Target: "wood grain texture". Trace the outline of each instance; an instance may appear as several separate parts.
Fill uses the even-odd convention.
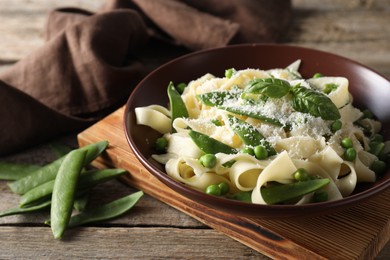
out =
[[[65,233],[64,241],[53,240],[49,227],[1,227],[0,240],[13,241],[6,243],[0,243],[0,259],[232,259],[232,255],[236,259],[266,259],[247,247],[225,236],[220,235],[212,230],[196,229],[156,228],[130,227],[112,227],[106,228],[96,227],[80,228],[69,230]],[[207,238],[210,243],[206,244],[197,237]],[[242,253],[238,256],[237,251]]]
[[[197,219],[207,225],[270,257],[279,258],[310,259],[370,259],[376,256],[389,240],[390,236],[390,205],[387,199],[390,195],[390,190],[371,200],[353,208],[325,216],[311,218],[307,217],[296,219],[270,220],[239,217],[212,209],[183,197],[160,182],[143,167],[131,151],[126,141],[123,126],[123,119],[124,108],[123,107],[78,135],[78,139],[81,146],[101,140],[109,140],[110,146],[106,153],[95,162],[96,167],[118,167],[127,169],[130,173],[125,179],[129,184]]]
[[[87,258],[111,259],[268,259],[267,257],[248,247],[227,237],[222,231],[215,231],[192,217],[147,195],[139,203],[134,211],[117,219],[70,231],[68,236],[77,238],[62,242],[53,240],[49,228],[41,224],[46,218],[46,213],[0,218],[0,259],[64,259]],[[292,0],[294,9],[294,18],[283,39],[283,43],[299,45],[332,52],[353,59],[370,67],[390,78],[389,47],[390,0]],[[15,0],[0,0],[0,73],[44,44],[43,33],[48,12],[54,8],[69,6],[84,8],[94,12],[107,0]],[[17,162],[44,164],[54,157],[47,149],[38,147],[1,159]],[[306,243],[312,239],[317,239],[315,235],[303,236],[298,227],[303,224],[298,221],[291,230],[289,224],[277,225],[273,222],[262,222],[263,230],[287,229],[295,234],[285,234],[295,244]],[[113,181],[98,188],[97,202],[103,197],[108,200],[131,191],[128,185]],[[367,243],[353,234],[364,232],[361,228],[355,228],[350,231],[350,236],[344,240],[326,237],[325,244],[333,243],[337,246],[333,251],[336,257],[350,243]],[[368,233],[373,247],[360,256],[374,256],[388,239],[388,228],[384,228],[381,234]],[[5,182],[0,182],[0,210],[13,206],[19,199],[8,190]],[[170,56],[157,49],[155,53],[140,53],[146,63],[155,66],[169,60]],[[390,243],[387,244],[375,259],[390,259]],[[379,222],[375,215],[364,214],[368,220],[377,224],[376,229],[380,228],[384,216],[379,217]],[[327,231],[331,234],[340,227],[320,224],[321,232]],[[356,214],[355,218],[341,218],[342,225],[359,219],[360,210],[348,214]],[[275,248],[263,238],[265,250],[282,250],[285,245]],[[309,225],[314,230],[317,223],[314,218]],[[258,226],[257,220],[251,220],[251,226]],[[349,248],[345,256],[350,256],[354,253]],[[72,136],[72,144],[77,145],[76,138]],[[387,234],[387,238],[381,240],[377,238]],[[319,245],[317,250],[321,250],[325,245]],[[374,207],[382,206],[374,203]]]

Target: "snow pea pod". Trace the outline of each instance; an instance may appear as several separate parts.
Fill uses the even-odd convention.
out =
[[[187,118],[188,116],[188,112],[184,102],[181,97],[180,93],[177,91],[173,83],[174,82],[170,82],[168,86],[167,92],[168,94],[170,105],[171,115],[172,123],[176,118],[180,118],[182,117]]]
[[[237,134],[244,143],[244,144],[249,145],[253,147],[260,145],[264,146],[267,149],[268,155],[274,155],[277,153],[276,152],[269,142],[267,142],[264,138],[264,137],[256,128],[242,120],[237,118],[237,117],[229,115],[228,118],[230,125],[231,126],[233,131]]]
[[[12,215],[21,214],[32,212],[44,209],[50,206],[51,204],[51,200],[48,200],[41,203],[37,204],[36,204],[32,206],[24,208],[17,207],[8,209],[2,212],[0,212],[0,217],[8,216]]]
[[[204,104],[208,106],[217,107],[223,106],[225,104],[224,103],[228,102],[237,101],[240,97],[243,91],[239,91],[235,90],[236,91],[216,91],[199,94],[196,97]]]
[[[223,153],[228,154],[232,154],[237,153],[237,150],[217,140],[206,135],[193,130],[189,130],[189,135],[194,142],[204,153],[209,154]]]
[[[79,177],[83,167],[87,151],[83,150],[74,150],[66,155],[58,171],[58,173],[55,179],[52,196],[51,205],[50,217],[52,233],[56,239],[61,238],[68,225],[71,215]]]
[[[126,170],[120,169],[105,169],[101,170],[94,170],[83,172],[80,177],[77,187],[77,191],[82,191],[88,188],[88,189],[98,184],[119,176],[127,172]],[[40,185],[30,190],[21,196],[20,203],[20,207],[24,207],[39,200],[46,198],[50,198],[53,191],[54,187],[55,180],[53,180]]]
[[[320,189],[330,183],[330,180],[326,178],[322,179],[317,179],[295,182],[286,184],[267,186],[269,187],[261,187],[261,194],[264,200],[268,204],[275,204],[284,202],[293,199],[298,198],[302,196]]]
[[[273,125],[280,126],[285,126],[277,120],[275,119],[270,118],[260,114],[260,113],[249,109],[245,109],[242,107],[225,106],[227,107],[220,106],[219,108],[235,114],[241,115],[260,120]]]
[[[54,180],[60,167],[66,156],[66,154],[60,158],[36,170],[30,174],[20,179],[8,184],[11,189],[14,193],[21,194],[25,193],[31,189],[36,187],[44,183],[49,181]],[[106,149],[108,145],[108,141],[103,141],[91,144],[75,150],[81,150],[87,152],[85,160],[84,165],[85,166],[91,162],[100,154]]]
[[[241,120],[234,116],[230,115],[228,117],[229,123],[232,128],[232,129],[240,138],[245,144],[253,146],[260,145],[262,140],[264,139],[264,137],[256,128],[242,120]]]
[[[22,178],[28,175],[35,170],[36,170],[40,168],[41,167],[37,165],[21,164],[12,163],[4,162],[0,162],[0,180],[9,180],[14,181]]]
[[[83,211],[88,203],[89,199],[89,194],[87,193],[84,194],[79,197],[76,197],[74,203],[73,208],[79,212]]]
[[[143,195],[143,191],[139,191],[129,195],[113,201],[96,208],[86,209],[79,214],[71,217],[69,223],[69,227],[73,227],[85,224],[87,223],[101,221],[113,218],[123,214],[132,208],[138,201]]]

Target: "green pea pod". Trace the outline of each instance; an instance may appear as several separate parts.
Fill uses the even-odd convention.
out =
[[[241,115],[260,120],[273,125],[279,126],[283,126],[283,124],[278,121],[278,120],[267,117],[255,111],[250,110],[246,110],[241,107],[229,107],[225,106],[227,107],[219,107],[219,108],[235,114]]]
[[[69,227],[73,227],[81,225],[88,223],[106,220],[111,219],[118,216],[123,214],[132,208],[138,201],[143,195],[143,191],[139,191],[134,193],[101,206],[96,208],[88,209],[85,210],[79,214],[71,217],[69,224]]]
[[[289,183],[289,184],[274,185],[267,187],[261,187],[261,194],[264,200],[268,204],[276,204],[280,203],[297,198],[320,189],[330,183],[330,180],[326,178],[322,179],[316,179],[305,181]]]
[[[236,90],[234,91],[216,91],[200,94],[197,95],[197,98],[204,104],[208,106],[216,107],[223,106],[225,102],[231,102],[238,99],[242,93],[242,91],[238,91]]]
[[[206,135],[193,130],[189,130],[189,135],[194,142],[204,153],[209,154],[223,153],[228,154],[232,154],[237,153],[237,150],[221,142]]]
[[[83,168],[87,151],[78,149],[80,150],[74,150],[67,154],[60,167],[56,176],[53,189],[50,215],[51,227],[54,238],[58,239],[62,237],[64,232],[67,227],[72,213],[76,190],[80,174]]]
[[[260,145],[262,140],[264,139],[264,137],[256,128],[242,120],[241,120],[234,116],[229,115],[228,118],[230,125],[232,129],[240,138],[245,144],[253,146]]]
[[[167,91],[170,103],[170,108],[172,116],[171,118],[173,123],[173,121],[177,118],[181,118],[182,117],[187,118],[188,116],[188,112],[184,102],[183,101],[180,94],[176,89],[173,84],[173,82],[170,82],[168,86],[168,87]]]
[[[39,169],[41,167],[36,165],[20,164],[4,162],[0,162],[0,180],[10,180],[12,181],[20,179],[28,175],[35,170]]]
[[[230,125],[231,126],[233,131],[237,134],[244,143],[244,144],[249,145],[254,147],[260,145],[264,146],[267,150],[269,155],[274,155],[277,153],[276,152],[269,142],[267,142],[264,138],[264,137],[256,128],[242,120],[239,119],[233,116],[229,115],[228,118]]]
[[[65,155],[71,151],[72,150],[71,147],[68,146],[57,142],[52,142],[54,143],[50,143],[49,146],[55,155],[59,158]]]
[[[83,211],[86,207],[88,203],[89,199],[89,193],[86,193],[80,196],[81,197],[76,197],[74,203],[73,208],[79,212]]]
[[[31,189],[36,187],[44,183],[49,181],[54,180],[60,167],[66,156],[66,155],[36,170],[30,174],[20,179],[8,184],[11,189],[14,193],[21,194],[25,193]],[[108,145],[108,141],[103,141],[91,144],[75,150],[87,151],[86,160],[85,158],[84,166],[88,165],[91,162],[106,149]]]
[[[21,214],[38,211],[46,208],[50,206],[51,204],[51,200],[48,200],[43,202],[29,207],[23,208],[17,207],[8,209],[2,212],[0,212],[0,217],[8,216],[12,215]]]
[[[77,188],[79,190],[84,190],[88,188],[92,188],[94,186],[126,173],[126,170],[120,169],[105,169],[103,170],[94,170],[83,172],[80,177]],[[50,198],[53,191],[54,187],[55,180],[53,180],[40,185],[30,190],[21,196],[20,203],[19,207],[24,207],[28,206],[32,203],[34,203],[39,200]]]

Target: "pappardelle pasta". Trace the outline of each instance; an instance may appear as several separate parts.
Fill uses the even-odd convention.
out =
[[[385,140],[381,134],[381,123],[367,110],[361,110],[353,106],[353,99],[348,90],[348,79],[343,77],[333,77],[317,74],[308,79],[303,79],[299,72],[300,59],[285,68],[266,70],[248,68],[243,70],[227,69],[223,78],[207,74],[186,84],[182,83],[176,86],[171,81],[167,91],[170,102],[168,108],[158,105],[135,108],[137,124],[150,126],[163,136],[156,141],[156,153],[151,157],[165,166],[166,173],[176,180],[195,189],[214,195],[259,204],[302,204],[340,199],[352,194],[359,182],[374,182],[386,170],[390,149],[390,142]]]

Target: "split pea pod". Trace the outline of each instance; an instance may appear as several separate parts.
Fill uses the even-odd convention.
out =
[[[62,237],[64,232],[68,225],[71,214],[73,209],[73,205],[80,174],[84,165],[84,163],[87,151],[78,149],[72,151],[66,155],[59,169],[54,183],[51,204],[50,218],[52,231],[54,238],[58,239]]]
[[[324,179],[316,179],[304,181],[300,181],[286,184],[274,185],[267,187],[261,187],[261,194],[264,200],[268,204],[275,204],[298,198],[302,196],[318,190],[329,184],[330,180],[326,178]]]
[[[21,194],[25,193],[31,189],[36,187],[42,184],[55,179],[58,171],[66,156],[65,155],[60,158],[36,170],[30,174],[20,179],[8,184],[11,189],[14,193]],[[83,166],[85,166],[91,162],[100,154],[105,150],[108,145],[107,141],[96,142],[75,150],[81,150],[87,152],[84,164]]]
[[[104,169],[102,170],[94,170],[88,171],[81,173],[77,188],[78,191],[82,191],[88,188],[92,188],[94,186],[98,184],[119,176],[127,172],[126,170],[120,169]],[[19,205],[22,207],[28,206],[30,204],[45,199],[50,198],[53,191],[55,180],[53,180],[40,185],[30,190],[21,196],[20,203]]]

